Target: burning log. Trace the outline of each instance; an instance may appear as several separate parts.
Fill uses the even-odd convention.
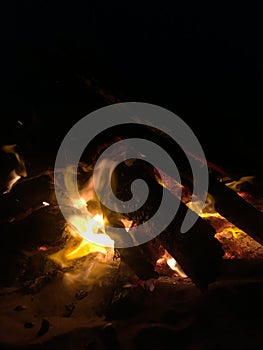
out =
[[[263,214],[256,208],[233,190],[229,188],[217,179],[214,173],[217,173],[222,176],[228,175],[221,169],[211,162],[206,162],[210,171],[209,178],[209,187],[208,192],[214,198],[217,211],[230,222],[245,232],[256,241],[262,245],[263,243],[263,233],[262,229],[263,225]],[[181,200],[185,203],[191,198],[190,194],[193,187],[193,180],[187,157],[191,158],[197,167],[202,167],[206,161],[197,157],[193,154],[188,153],[186,158],[185,155],[170,137],[154,128],[136,125],[137,133],[147,139],[152,140],[156,143],[162,145],[165,150],[169,153],[179,169],[182,183],[182,196]],[[170,174],[161,174],[171,179],[169,189],[176,196],[177,187],[172,184],[173,180],[169,175]],[[133,135],[132,127],[129,132]]]
[[[146,281],[150,279],[158,278],[158,274],[155,270],[155,266],[146,258],[144,250],[142,246],[136,246],[134,247],[118,249],[120,253],[120,255],[122,262],[126,263],[136,274],[142,281]]]
[[[244,231],[256,241],[262,245],[263,245],[263,215],[260,211],[230,188],[210,174],[209,185],[209,192],[213,197],[215,201],[215,209],[223,216],[237,227]]]
[[[137,277],[143,281],[154,278],[159,277],[155,270],[155,266],[152,262],[150,258],[149,259],[150,252],[147,247],[147,243],[143,245],[124,248],[118,248],[117,250],[121,259],[121,261],[131,268],[137,276]],[[114,227],[120,227],[125,228],[123,223],[114,216],[112,215],[107,218],[111,226],[115,226],[111,229],[107,228],[107,234],[114,239]],[[147,253],[149,254],[147,257]]]
[[[200,288],[205,289],[210,283],[215,282],[224,253],[220,242],[215,237],[216,231],[211,225],[197,214],[192,212],[197,222],[185,233],[181,233],[181,227],[185,217],[186,212],[190,210],[187,205],[180,200],[177,196],[159,184],[155,176],[155,169],[144,162],[139,161],[135,161],[131,167],[124,164],[118,170],[116,183],[121,185],[115,190],[123,201],[128,194],[125,190],[134,179],[139,177],[144,178],[150,188],[147,200],[142,208],[135,212],[128,214],[130,220],[134,222],[135,226],[147,221],[154,215],[156,215],[155,223],[159,226],[165,219],[165,215],[158,210],[163,191],[170,200],[166,201],[171,204],[173,208],[179,208],[179,210],[174,212],[175,217],[170,224],[159,236],[160,241],[162,245],[174,259],[178,261],[183,270],[190,279]],[[122,249],[121,254],[131,267],[141,275],[144,280],[147,278],[154,278],[154,268],[148,263],[149,259],[147,255],[148,245],[146,244],[138,247],[126,248]],[[124,177],[127,182],[121,181]]]
[[[171,223],[159,236],[161,242],[163,246],[179,263],[188,277],[201,289],[206,289],[209,284],[215,281],[219,272],[224,252],[221,245],[215,237],[216,232],[214,228],[206,221],[193,212],[193,215],[196,215],[196,223],[185,233],[181,233],[181,226],[187,211],[190,210],[185,204],[181,202],[179,209],[174,219]]]

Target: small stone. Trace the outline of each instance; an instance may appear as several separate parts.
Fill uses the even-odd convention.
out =
[[[86,290],[80,289],[82,290],[80,290],[75,294],[75,298],[78,300],[80,300],[86,297],[88,293]]]
[[[30,322],[25,322],[24,324],[24,328],[33,328],[34,327],[34,323]]]
[[[112,323],[108,322],[110,323],[105,324],[103,328],[102,329],[102,340],[104,341],[104,345],[105,343],[107,349],[112,349],[116,350],[120,349],[120,346],[117,337],[116,331]]]
[[[38,337],[43,335],[44,334],[49,330],[50,324],[48,320],[44,319],[42,319],[42,322],[39,330],[37,334]]]
[[[21,311],[26,309],[26,306],[22,305],[17,305],[14,309],[14,311]]]
[[[66,310],[63,316],[66,317],[70,317],[72,315],[74,308],[75,310],[75,305],[76,304],[73,303],[65,305],[65,308]]]

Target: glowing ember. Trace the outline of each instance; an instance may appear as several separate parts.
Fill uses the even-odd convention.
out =
[[[46,246],[41,246],[37,249],[41,252],[49,251],[47,250],[50,249]]]

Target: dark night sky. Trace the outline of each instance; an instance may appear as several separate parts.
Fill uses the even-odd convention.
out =
[[[160,2],[156,3],[139,1],[126,2],[122,1],[73,1],[67,4],[63,1],[41,0],[17,1],[15,29],[6,31],[7,57],[2,76],[7,94],[7,106],[3,111],[11,120],[22,119],[30,130],[33,119],[43,127],[40,140],[48,130],[50,143],[58,132],[63,136],[69,126],[98,105],[77,77],[91,75],[110,91],[127,100],[150,102],[172,110],[188,123],[199,138],[209,159],[242,167],[245,163],[258,169],[262,167],[262,113],[263,59],[262,40],[263,28],[262,13],[263,8],[261,0],[241,3],[184,1],[178,2]],[[65,129],[52,126],[54,120],[61,120]],[[5,131],[4,136],[9,139]]]

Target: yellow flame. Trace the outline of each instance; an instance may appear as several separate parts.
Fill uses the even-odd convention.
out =
[[[234,226],[232,227],[228,227],[225,231],[229,232],[228,233],[232,234],[232,236],[236,239],[237,239],[243,235],[245,235],[245,233],[241,230],[238,228]]]
[[[200,213],[200,215],[199,213],[200,217],[205,218],[213,218],[211,217],[223,219],[223,217],[217,212],[206,212],[204,213]]]
[[[227,183],[226,184],[227,186],[231,188],[235,191],[237,192],[240,191],[242,185],[247,182],[250,183],[252,183],[255,177],[256,176],[246,176],[242,177],[238,180]]]
[[[185,273],[182,268],[174,258],[169,254],[167,250],[165,250],[163,255],[157,260],[156,264],[159,265],[167,264],[170,268],[172,270],[176,272],[179,276],[183,278],[187,278],[188,277]]]
[[[172,258],[167,259],[167,264],[172,270],[177,272],[181,277],[186,278],[187,276],[184,272],[181,267],[174,258],[170,257]]]
[[[74,212],[80,212],[69,217],[65,232],[70,238],[67,242],[65,247],[60,251],[49,257],[64,266],[68,266],[71,261],[93,253],[98,253],[99,256],[112,258],[114,254],[114,242],[106,233],[105,228],[105,224],[101,209],[94,190],[93,176],[90,176],[84,186],[79,190],[75,183],[76,179],[73,167],[68,166],[66,169],[64,175],[64,182],[70,196],[69,198],[65,200],[65,205],[71,206]],[[102,187],[105,185],[105,179],[102,178],[100,182]],[[88,175],[90,175],[91,169],[88,169]]]
[[[212,195],[208,193],[205,201],[205,205],[203,205],[203,202],[197,200],[186,203],[187,206],[197,214],[202,217],[218,216],[219,215],[220,217],[220,214],[215,211],[215,201]]]
[[[18,175],[15,170],[12,170],[9,175],[9,180],[7,184],[7,190],[3,192],[5,194],[11,191],[11,190],[15,184],[15,183],[22,177]]]
[[[17,145],[15,144],[11,144],[13,145],[6,145],[2,146],[2,148],[3,152],[11,154],[14,154],[18,163],[17,167],[10,172],[9,176],[9,180],[7,184],[7,190],[3,193],[8,193],[13,187],[18,180],[22,177],[26,177],[27,173],[24,160],[23,158],[16,150]]]
[[[67,262],[76,259],[78,259],[89,254],[96,253],[101,253],[105,257],[112,257],[114,250],[114,241],[105,233],[105,229],[104,222],[102,215],[96,215],[93,217],[84,218],[76,215],[69,218],[70,224],[67,229],[71,236],[75,238],[74,245],[71,240],[66,247],[62,250],[50,256],[50,258],[64,266],[67,265]]]
[[[86,202],[84,198],[81,198],[73,200],[73,207],[77,209],[81,209],[85,207],[86,207]]]
[[[101,253],[105,255],[107,254],[107,249],[104,247],[99,246],[95,244],[88,243],[85,239],[82,239],[79,244],[75,249],[71,250],[65,254],[65,257],[70,260],[77,259],[92,253]]]
[[[114,242],[105,232],[104,221],[102,215],[98,214],[92,217],[87,220],[85,218],[78,216],[74,216],[70,218],[70,222],[72,226],[76,229],[77,234],[84,238],[84,239],[77,248],[70,252],[67,256],[69,258],[83,256],[91,252],[96,252],[94,251],[100,252],[106,254],[107,252],[107,248],[114,248]]]

